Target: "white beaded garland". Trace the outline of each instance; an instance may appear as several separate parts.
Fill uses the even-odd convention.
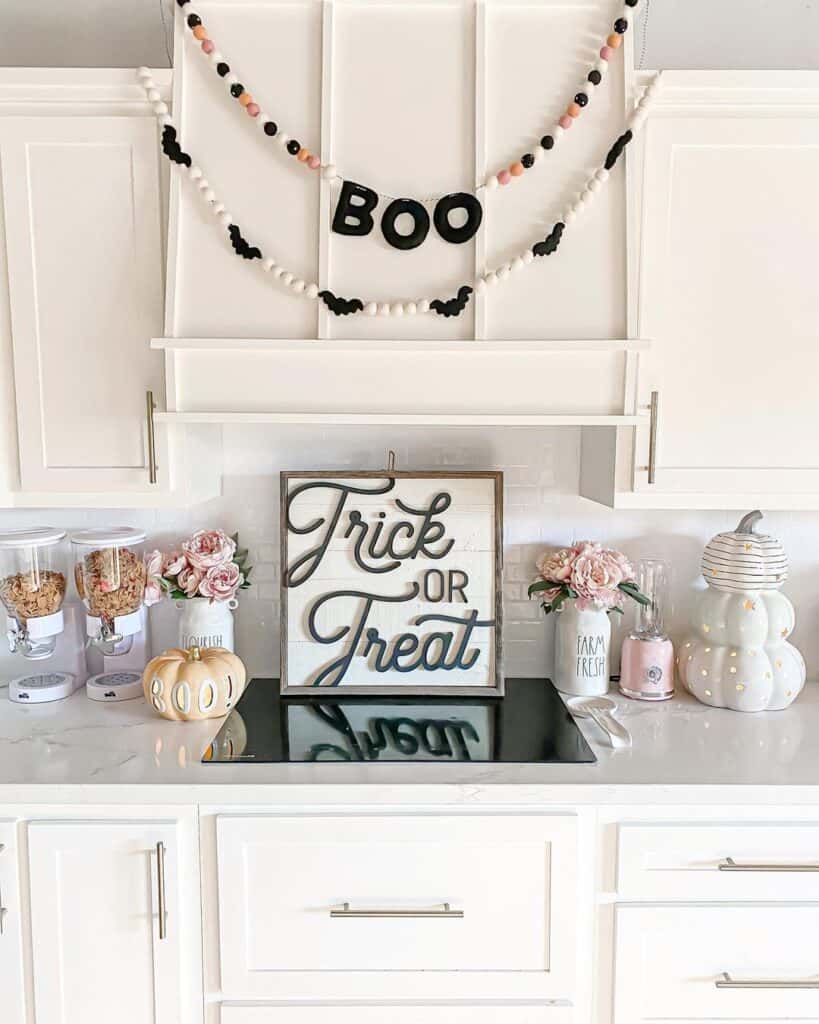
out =
[[[285,147],[290,140],[290,136],[285,132],[279,132],[275,138],[281,147]]]
[[[147,96],[148,100],[152,103],[158,103],[161,99],[161,95],[159,91],[155,88],[150,88],[147,92]]]
[[[331,164],[327,164],[322,168],[321,175],[324,180],[331,181],[336,178],[337,173],[335,165]]]
[[[228,89],[233,85],[238,83],[239,80],[237,75],[233,72],[229,72],[224,79],[225,84]]]
[[[485,186],[488,191],[491,191],[495,189],[499,186],[497,175],[493,174],[488,176],[485,183]]]
[[[160,101],[155,103],[153,107],[154,113],[159,116],[166,115],[169,113],[169,109],[166,103],[160,100]]]
[[[370,301],[363,304],[362,312],[366,315],[396,316],[426,314],[432,309],[430,299],[421,299],[416,302],[377,303]],[[474,282],[474,288],[479,293],[507,278],[512,271],[518,271],[534,262],[534,254],[528,248],[512,260],[493,271],[488,271]],[[314,282],[310,284],[276,264],[271,257],[262,260],[262,268],[281,281],[295,293],[310,299],[318,299],[320,287]],[[597,169],[582,193],[561,219],[564,224],[571,223],[609,178],[609,171],[602,167]],[[198,165],[192,165],[187,169],[190,177],[196,184],[206,202],[215,205],[214,212],[225,227],[230,227],[233,222],[223,203],[217,203],[217,197]],[[659,73],[647,87],[627,122],[636,129],[645,119],[646,113],[659,87]],[[140,68],[138,74],[146,94],[152,91],[153,79],[147,68]],[[336,176],[334,165],[322,166],[322,176],[331,179]],[[173,123],[169,115],[154,108],[160,123]],[[555,141],[564,131],[558,124],[553,130]],[[279,141],[289,142],[289,136],[280,132]],[[494,187],[487,182],[487,188],[497,187],[499,183],[496,176],[492,176],[495,183]]]

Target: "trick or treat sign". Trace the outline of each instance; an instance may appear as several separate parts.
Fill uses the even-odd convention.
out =
[[[282,585],[281,692],[318,695],[339,692],[367,694],[501,695],[501,625],[502,473],[484,472],[296,473],[282,473]]]

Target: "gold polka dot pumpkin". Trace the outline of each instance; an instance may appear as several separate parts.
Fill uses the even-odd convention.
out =
[[[689,636],[678,651],[679,676],[684,686],[700,701],[711,706],[749,712],[782,709],[790,705],[804,686],[806,672],[801,653],[787,641],[796,623],[793,605],[778,589],[787,577],[787,558],[779,540],[754,533],[754,525],[763,517],[757,510],[744,517],[734,532],[718,534],[706,547],[701,565],[708,587],[695,597],[692,619],[693,635]]]
[[[235,705],[245,688],[246,672],[242,661],[234,654],[224,648],[201,648],[194,646],[187,650],[170,649],[148,662],[143,675],[143,687],[146,700],[164,718],[176,721],[193,721],[225,716]]]

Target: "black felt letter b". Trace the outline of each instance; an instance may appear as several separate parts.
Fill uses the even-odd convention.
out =
[[[376,206],[378,202],[378,194],[371,189],[354,182],[345,180],[341,189],[332,224],[332,230],[337,234],[352,236],[366,236],[372,229],[374,224],[371,212]],[[355,196],[356,202],[352,201]]]

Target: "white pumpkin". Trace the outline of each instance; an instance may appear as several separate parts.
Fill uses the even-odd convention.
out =
[[[683,644],[678,657],[679,675],[684,686],[700,701],[711,706],[749,712],[784,709],[793,702],[804,687],[806,672],[801,653],[787,641],[795,625],[795,614],[791,602],[775,589],[787,574],[787,561],[781,545],[773,539],[756,535],[752,530],[762,513],[754,512],[745,517],[733,533],[719,535],[707,546],[703,560],[703,571],[709,586],[696,597],[692,618],[694,634]]]
[[[143,675],[143,687],[146,699],[162,717],[172,720],[192,721],[225,716],[237,702],[245,687],[246,673],[243,663],[234,653],[222,648],[201,648],[193,646],[187,650],[171,649],[148,662]]]

